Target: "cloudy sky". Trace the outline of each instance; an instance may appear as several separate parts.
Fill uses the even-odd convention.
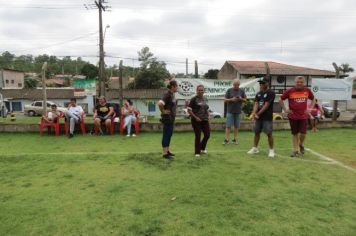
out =
[[[108,25],[105,40],[106,64],[118,64],[119,59],[124,57],[124,64],[137,66],[137,51],[147,45],[159,59],[167,62],[168,68],[171,72],[185,72],[185,57],[191,62],[198,60],[201,74],[211,68],[220,68],[226,60],[266,60],[324,69],[332,69],[331,62],[343,63],[347,62],[356,68],[356,0],[350,0],[236,0],[122,0],[118,1],[110,0],[111,11],[104,13],[104,26]],[[98,10],[88,10],[83,6],[93,4],[92,0],[64,0],[60,1],[42,0],[0,0],[0,53],[6,50],[17,55],[26,54],[36,55],[45,53],[58,56],[80,56],[96,64],[98,51]],[[193,64],[189,64],[189,70],[193,73]]]

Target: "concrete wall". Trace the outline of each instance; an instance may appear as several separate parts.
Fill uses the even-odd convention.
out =
[[[238,77],[237,71],[229,64],[227,63],[225,63],[223,67],[221,69],[218,74],[218,79],[221,80],[232,80]]]
[[[24,74],[23,72],[11,71],[6,70],[2,70],[2,84],[3,88],[8,89],[20,89],[24,88]]]
[[[347,101],[346,109],[350,111],[356,111],[356,98],[352,98],[354,99]]]
[[[39,132],[39,124],[0,124],[0,132],[13,132],[17,133],[26,132]],[[324,121],[319,124],[318,128],[322,129],[333,128],[356,128],[356,121],[339,121],[335,122],[329,121]],[[140,130],[144,132],[158,132],[162,131],[162,125],[160,124],[140,123]],[[274,121],[274,130],[290,130],[289,122],[285,120],[281,121]],[[175,123],[175,131],[179,132],[180,131],[191,131],[192,133],[192,128],[190,123]],[[224,131],[225,127],[225,123],[217,123],[211,122],[211,131]],[[252,122],[241,122],[241,130],[248,131],[252,131],[252,126],[253,126]],[[86,130],[88,131],[92,130],[94,124],[86,124]],[[114,133],[118,134],[118,129],[116,129]],[[64,132],[64,128],[62,125],[61,131]]]

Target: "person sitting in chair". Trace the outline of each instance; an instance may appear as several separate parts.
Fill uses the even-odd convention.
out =
[[[49,123],[53,123],[57,122],[58,119],[61,115],[61,113],[58,109],[57,111],[57,106],[56,104],[52,104],[51,107],[51,112],[50,110],[47,114],[47,116],[43,116],[43,118],[45,121],[45,122]]]
[[[73,97],[70,101],[70,103],[66,112],[65,111],[65,116],[67,120],[67,122],[69,122],[70,129],[69,130],[69,138],[72,138],[74,135],[75,124],[79,123],[84,113],[82,107],[76,104],[76,99],[74,98]]]
[[[94,116],[93,116],[95,128],[96,128],[99,130],[99,134],[102,135],[104,134],[101,127],[101,124],[104,123],[106,127],[106,131],[108,134],[111,127],[111,120],[114,114],[114,109],[112,105],[107,103],[106,100],[107,99],[103,96],[100,96],[99,99],[98,105],[95,107]]]
[[[132,124],[136,121],[135,109],[132,105],[132,101],[128,99],[127,100],[126,99],[122,108],[121,113],[123,115],[124,125],[124,129],[127,128],[127,137],[130,137],[131,135],[131,128]],[[133,132],[132,136],[136,136],[135,132],[134,134]]]

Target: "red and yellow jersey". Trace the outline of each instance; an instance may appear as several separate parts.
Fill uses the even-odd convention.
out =
[[[298,90],[296,88],[292,88],[287,90],[286,90],[281,97],[283,101],[284,100],[288,99],[290,112],[289,116],[289,119],[298,120],[308,119],[308,116],[306,112],[308,103],[308,99],[313,101],[314,97],[314,96],[312,92],[309,88],[305,88]]]

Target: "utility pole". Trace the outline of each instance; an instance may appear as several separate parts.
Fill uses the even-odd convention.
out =
[[[124,105],[123,104],[123,60],[120,60],[119,69],[119,90],[120,106]]]
[[[105,0],[95,0],[93,4],[84,4],[84,5],[87,10],[92,9],[98,9],[99,17],[99,95],[101,96],[105,96],[105,80],[106,82],[105,75],[105,68],[104,55],[105,57],[104,50],[104,37],[103,33],[102,16],[102,12],[104,11],[108,11],[108,9],[112,7],[105,5],[105,4],[109,3]]]
[[[188,58],[186,58],[186,77],[188,77]]]
[[[46,74],[47,66],[47,62],[44,62],[43,66],[42,67],[42,83],[43,99],[43,115],[46,115],[47,113],[47,101],[46,84]]]
[[[335,100],[333,102],[333,113],[332,120],[335,122],[337,119],[337,112],[338,102],[339,101]],[[340,77],[340,70],[336,63],[334,61],[332,64],[336,72],[336,79],[339,79]]]
[[[198,63],[196,59],[195,61],[195,78],[199,78],[198,65]]]

